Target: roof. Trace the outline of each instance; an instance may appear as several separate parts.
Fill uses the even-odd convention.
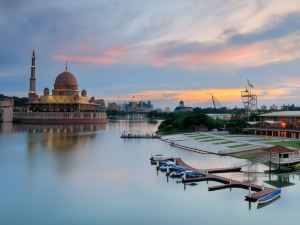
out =
[[[278,111],[276,112],[265,113],[258,116],[262,117],[300,117],[300,111]]]
[[[280,154],[285,153],[293,153],[294,151],[286,147],[278,145],[268,148],[264,149],[266,151]]]
[[[63,72],[57,76],[55,81],[55,85],[78,85],[76,77],[71,73],[69,71],[65,71]]]
[[[258,121],[247,121],[249,122],[245,122],[250,125],[255,125],[261,123]]]
[[[265,120],[266,121],[261,121],[261,123],[275,124],[279,124],[280,122],[281,121],[277,121]]]

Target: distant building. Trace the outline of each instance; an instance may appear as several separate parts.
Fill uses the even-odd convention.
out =
[[[105,111],[105,100],[103,99],[96,99],[95,103],[98,105],[97,108],[97,110],[101,111]]]
[[[163,111],[162,108],[155,108],[154,111],[160,113],[164,112]]]
[[[140,101],[137,105],[137,112],[147,112],[145,113],[153,111],[153,104],[152,106],[151,101],[143,102],[145,101]]]
[[[13,114],[14,100],[12,99],[0,99],[0,122],[12,122],[13,120]]]
[[[136,102],[132,101],[134,102],[129,102],[128,104],[127,111],[130,112],[137,112],[137,102]]]
[[[277,105],[273,104],[274,105],[270,106],[270,110],[273,111],[277,111],[278,109]]]
[[[171,112],[170,107],[165,107],[165,113],[170,113]]]
[[[221,120],[227,120],[225,121],[231,120],[232,116],[231,114],[205,114],[208,116],[216,120],[218,119]]]
[[[266,105],[262,105],[261,108],[262,111],[267,111],[267,106]]]
[[[112,111],[120,111],[120,105],[114,102],[112,103],[108,103],[107,106],[107,110]]]
[[[178,106],[174,109],[174,113],[181,113],[192,112],[193,110],[193,108],[191,107],[185,107],[184,103],[185,102],[181,101],[179,102],[179,106]]]
[[[143,101],[136,102],[132,101],[132,102],[125,103],[120,106],[120,111],[126,112],[143,113],[148,113],[152,111],[153,111],[153,106],[150,101],[145,102]]]

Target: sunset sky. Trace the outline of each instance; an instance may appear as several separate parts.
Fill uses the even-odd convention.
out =
[[[28,92],[32,49],[35,49],[37,60],[37,87],[40,95],[45,85],[52,89],[56,75],[64,70],[65,60],[68,60],[69,69],[77,78],[81,89],[87,89],[88,95],[113,101],[120,96],[120,100],[130,100],[134,95],[136,100],[142,99],[154,101],[155,106],[162,107],[167,106],[174,107],[179,100],[184,100],[186,105],[203,107],[211,106],[209,93],[213,93],[224,106],[242,106],[239,93],[249,78],[257,91],[259,105],[284,104],[294,103],[300,106],[300,0],[160,0],[74,0],[70,1],[0,0],[0,93],[8,95],[26,96]]]

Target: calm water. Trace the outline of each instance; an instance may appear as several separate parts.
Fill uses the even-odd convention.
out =
[[[188,163],[199,168],[220,167],[236,165],[244,162],[237,159],[205,155],[184,151],[171,147],[166,143],[156,140],[120,140],[120,134],[125,130],[155,131],[157,125],[150,124],[144,122],[120,120],[109,123],[105,126],[28,126],[2,124],[0,136],[0,224],[6,225],[23,224],[33,225],[38,224],[72,225],[81,224],[199,224],[207,225],[226,224],[283,224],[297,224],[297,216],[300,211],[300,187],[299,176],[295,174],[287,176],[268,176],[258,172],[267,169],[262,165],[250,165],[245,169],[252,173],[229,174],[232,178],[267,185],[272,184],[283,187],[282,197],[274,203],[258,210],[253,203],[250,210],[248,202],[244,201],[244,196],[249,192],[245,190],[238,189],[207,192],[208,187],[218,183],[212,182],[204,182],[194,186],[184,186],[171,179],[167,182],[166,176],[162,173],[157,173],[154,167],[150,165],[149,158],[151,154],[159,153],[181,157]]]

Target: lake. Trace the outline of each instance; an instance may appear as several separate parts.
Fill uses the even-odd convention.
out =
[[[181,150],[159,140],[150,140],[140,139],[124,140],[120,138],[121,133],[126,130],[146,132],[152,132],[156,130],[158,124],[152,124],[145,121],[129,120],[113,120],[105,125],[68,126],[24,125],[0,124],[0,178],[1,182],[0,191],[0,225],[30,225],[41,224],[45,225],[88,224],[118,224],[123,225],[146,224],[201,224],[205,225],[228,224],[297,224],[296,216],[300,209],[300,178],[298,174],[293,174],[280,176],[274,175],[270,176],[263,173],[267,166],[229,157],[202,154]],[[229,174],[224,175],[236,179],[269,186],[273,185],[282,187],[282,195],[280,199],[265,207],[258,209],[256,203],[248,204],[243,197],[248,194],[247,190],[237,189],[209,192],[207,187],[219,184],[215,182],[202,182],[195,186],[186,185],[186,189],[182,184],[173,179],[168,180],[164,173],[156,171],[155,166],[151,166],[149,161],[150,155],[161,153],[168,156],[180,157],[187,163],[195,167],[204,168],[224,167],[246,163],[245,173]]]

